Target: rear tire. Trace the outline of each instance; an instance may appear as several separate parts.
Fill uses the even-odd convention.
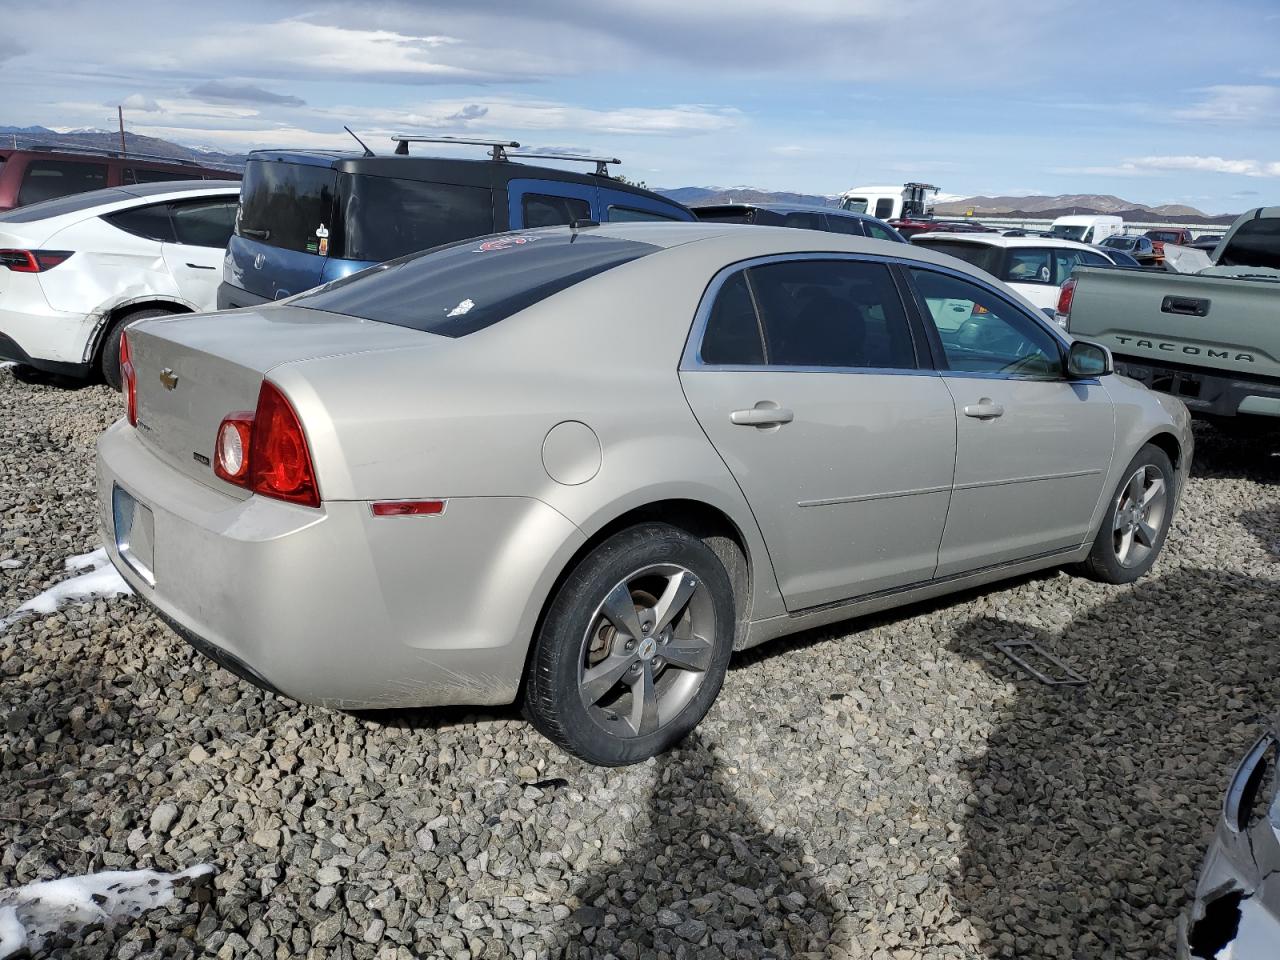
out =
[[[1168,456],[1156,446],[1146,444],[1138,453],[1123,473],[1119,484],[1114,492],[1089,556],[1081,566],[1081,572],[1090,578],[1104,583],[1123,584],[1134,582],[1148,572],[1157,559],[1170,527],[1177,495],[1177,478]]]
[[[160,308],[148,308],[126,313],[111,322],[100,346],[98,368],[103,380],[114,390],[120,391],[122,387],[120,368],[120,338],[127,326],[136,321],[153,317],[170,315],[176,311]]]
[[[553,599],[534,644],[524,706],[536,729],[563,749],[594,765],[617,766],[644,761],[677,743],[701,721],[719,693],[731,657],[735,623],[733,589],[726,568],[707,545],[684,530],[662,523],[645,523],[620,531],[587,554],[564,580]]]

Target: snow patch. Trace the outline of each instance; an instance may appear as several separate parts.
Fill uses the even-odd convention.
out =
[[[110,597],[133,594],[132,590],[111,563],[103,547],[90,553],[71,557],[65,561],[65,568],[69,571],[87,571],[73,578],[55,584],[19,607],[10,615],[0,619],[0,632],[27,615],[48,615],[53,613],[64,603],[70,600],[97,597]]]
[[[0,960],[28,951],[33,953],[42,949],[47,939],[55,933],[68,933],[93,924],[113,925],[121,921],[135,919],[147,911],[167,904],[174,898],[174,883],[212,875],[216,871],[212,865],[201,864],[180,872],[169,874],[150,870],[114,871],[33,883],[20,887],[0,891]]]

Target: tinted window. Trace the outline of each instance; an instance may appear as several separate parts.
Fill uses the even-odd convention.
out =
[[[894,201],[892,198],[882,198],[877,201],[874,214],[877,218],[884,219],[893,215]]]
[[[125,168],[123,178],[125,183],[132,184],[200,179],[198,172],[175,170],[165,170],[142,168]]]
[[[874,221],[863,221],[863,225],[867,233],[871,238],[900,243],[904,242],[902,238],[889,228]]]
[[[1085,235],[1091,228],[1087,225],[1072,226],[1070,225],[1053,225],[1050,230],[1049,235],[1056,238],[1078,241],[1082,240]]]
[[[785,227],[820,230],[824,230],[823,215],[810,212],[790,212],[783,216],[781,225]]]
[[[925,235],[917,238],[913,241],[923,248],[952,256],[994,275],[998,272],[1002,249],[988,244],[949,240],[931,241]]]
[[[912,273],[919,294],[940,336],[949,368],[954,371],[1008,374],[1033,379],[1057,379],[1061,374],[1061,352],[1057,341],[1042,327],[1016,307],[979,286],[954,277],[925,270],[913,269]]]
[[[524,226],[529,228],[571,224],[575,220],[591,220],[590,204],[584,199],[537,194],[525,194],[522,203]]]
[[[80,161],[33,160],[28,163],[18,195],[18,205],[25,205],[107,187],[107,164]]]
[[[766,364],[778,366],[906,369],[917,366],[906,317],[888,268],[882,264],[851,261],[801,260],[767,264],[742,271],[723,286],[708,321],[701,353],[704,363]]]
[[[333,224],[334,196],[336,174],[331,168],[271,161],[250,161],[247,165],[242,187],[236,233],[240,236],[281,248],[319,254],[323,232],[327,235]]]
[[[763,335],[747,284],[745,271],[740,271],[728,278],[720,289],[710,315],[701,347],[701,359],[704,363],[722,365],[758,365],[764,363]]]
[[[864,236],[862,222],[857,218],[832,214],[828,214],[826,218],[829,231],[849,235]]]
[[[736,206],[694,208],[693,213],[699,221],[737,223],[743,224],[752,222],[752,211],[750,207]]]
[[[1017,247],[1009,249],[1004,272],[1001,278],[1009,282],[1049,284],[1053,282],[1052,254],[1064,253],[1069,251],[1051,251],[1045,248],[1030,248]]]
[[[344,234],[340,256],[352,260],[384,261],[445,244],[492,233],[494,229],[492,195],[489,188],[368,176],[344,177]]]
[[[180,201],[171,205],[171,214],[178,243],[189,245],[221,249],[227,246],[234,224],[237,203],[226,199],[207,200]]]
[[[621,206],[611,205],[608,209],[607,219],[611,222],[637,222],[660,221],[672,222],[675,218],[654,212]]]
[[[1218,262],[1220,266],[1258,267],[1280,269],[1280,218],[1254,218],[1245,222],[1233,233]]]
[[[1124,250],[1129,250],[1134,249],[1138,242],[1139,238],[1135,237],[1112,236],[1102,240],[1102,246]]]
[[[457,338],[489,326],[578,283],[660,249],[650,244],[580,233],[575,236],[502,235],[458,243],[370,268],[291,300],[297,306],[339,313]]]
[[[102,218],[117,228],[140,238],[164,242],[173,242],[175,238],[169,212],[169,205],[163,203],[139,207],[107,215]]]

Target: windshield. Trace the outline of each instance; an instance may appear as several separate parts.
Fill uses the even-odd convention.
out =
[[[343,238],[332,255],[359,261],[384,261],[445,244],[492,233],[494,229],[493,194],[489,188],[365,175],[343,176]]]
[[[247,165],[240,194],[240,207],[235,232],[239,236],[275,247],[325,256],[329,254],[329,237],[333,222],[336,173],[332,168],[275,161],[252,160]]]
[[[841,208],[856,213],[868,213],[868,199],[861,197],[846,197],[841,204]]]
[[[1103,246],[1123,250],[1129,250],[1134,248],[1137,243],[1137,238],[1133,237],[1127,237],[1113,236],[1105,239],[1102,243]]]
[[[1077,241],[1081,241],[1090,229],[1090,225],[1053,225],[1050,231],[1050,236],[1057,238]]]
[[[652,244],[582,233],[518,233],[465,241],[374,267],[290,300],[295,306],[348,315],[451,337],[461,337],[491,325],[576,284],[660,249]]]
[[[998,275],[1002,252],[1001,248],[982,243],[977,243],[953,240],[933,240],[926,234],[913,239],[913,243],[931,250],[953,256],[970,264],[994,276]]]

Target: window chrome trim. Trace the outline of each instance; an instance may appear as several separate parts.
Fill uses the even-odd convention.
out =
[[[1067,353],[1073,340],[1041,314],[1031,311],[981,277],[948,266],[901,256],[873,255],[842,251],[820,252],[805,252],[772,254],[748,258],[725,266],[713,276],[701,298],[680,360],[679,371],[762,373],[766,372],[831,373],[877,375],[939,376],[1016,381],[1097,384],[1099,379],[1076,380],[1065,377],[1043,378],[995,372],[967,372],[940,368],[937,363],[911,368],[882,368],[721,364],[705,363],[701,357],[701,343],[716,299],[725,282],[737,272],[761,265],[806,260],[835,260],[900,265],[907,269],[925,269],[975,285],[1003,302],[1048,334],[1061,347],[1064,374]],[[908,278],[913,297],[920,296],[912,278]],[[931,317],[925,316],[923,322],[932,323]]]
[[[749,258],[722,267],[712,278],[702,296],[681,357],[679,371],[703,371],[753,373],[830,373],[876,375],[936,376],[941,372],[926,365],[908,368],[886,368],[761,364],[712,364],[701,360],[701,345],[712,310],[722,287],[731,276],[753,267],[783,262],[826,260],[864,262],[883,265],[888,269],[890,264],[899,262],[908,263],[916,262],[894,257],[835,251],[770,254]],[[906,315],[908,304],[901,303],[913,345],[917,338]],[[902,297],[894,282],[895,293]]]

